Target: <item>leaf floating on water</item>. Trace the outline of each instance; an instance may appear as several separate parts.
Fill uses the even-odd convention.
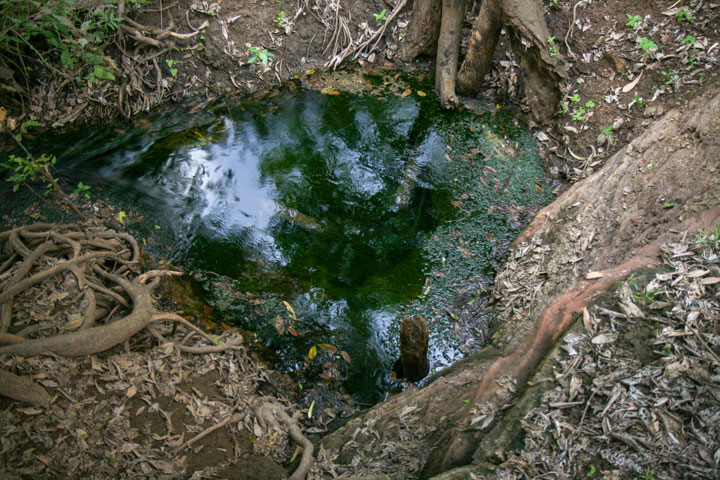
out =
[[[490,166],[485,166],[483,169],[484,172],[489,173],[495,175],[497,174],[497,170],[494,168]]]
[[[423,81],[424,81],[427,76],[425,73],[423,73],[418,76],[418,81],[422,82]]]
[[[292,336],[297,337],[299,336],[298,332],[292,327],[288,327],[288,334],[289,332]]]
[[[317,353],[317,348],[314,344],[309,351],[308,356],[309,359],[312,360],[316,357]]]
[[[544,193],[544,189],[540,186],[541,185],[535,184],[535,188],[538,193]]]
[[[282,302],[287,310],[290,314],[292,318],[296,318],[296,316],[295,312],[293,308],[289,302],[283,300]]]
[[[410,89],[406,89],[408,90],[403,91],[401,95],[400,96],[404,98],[405,97],[409,96],[412,92]]]
[[[334,345],[326,344],[318,344],[317,346],[321,349],[328,353],[333,354],[337,353],[337,349]]]
[[[589,280],[598,279],[603,277],[603,274],[599,272],[589,272],[585,277],[585,279]]]
[[[618,340],[618,334],[600,334],[591,340],[592,344],[601,345],[613,343]]]
[[[275,319],[275,328],[279,335],[283,334],[285,329],[284,325],[284,321],[282,317],[278,314]]]
[[[320,92],[321,94],[332,95],[338,95],[341,93],[340,92],[332,87],[324,87],[326,88],[322,88]]]
[[[427,96],[428,95],[424,92],[420,90],[419,90],[416,92],[418,96],[423,97]]]
[[[457,209],[461,208],[463,206],[463,202],[458,200],[454,201],[451,201],[452,206]]]
[[[351,359],[348,353],[344,351],[341,351],[340,354],[343,359],[349,364],[352,364]]]

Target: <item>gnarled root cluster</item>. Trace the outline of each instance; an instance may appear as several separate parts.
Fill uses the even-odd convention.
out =
[[[161,277],[180,274],[172,271],[156,270],[139,274],[139,245],[131,235],[100,227],[36,223],[0,233],[0,355],[17,355],[25,357],[46,354],[80,356],[102,352],[129,340],[135,334],[146,328],[158,339],[165,340],[152,324],[162,321],[172,321],[183,325],[190,330],[183,343],[198,333],[212,344],[205,347],[177,345],[180,350],[192,353],[203,353],[239,347],[236,343],[215,346],[212,339],[179,315],[160,311],[154,305],[153,290],[159,286]],[[47,404],[50,397],[41,387],[28,385],[23,378],[4,372],[0,394],[30,403]]]

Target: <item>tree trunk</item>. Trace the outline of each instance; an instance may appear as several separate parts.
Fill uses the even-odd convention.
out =
[[[412,16],[413,20],[409,27],[407,35],[402,43],[397,55],[398,60],[405,62],[409,62],[421,55],[433,55],[436,50],[438,37],[440,30],[440,24],[442,4],[440,0],[415,0],[413,3]]]
[[[457,86],[460,92],[464,94],[476,94],[480,92],[483,79],[489,70],[498,39],[501,27],[500,10],[497,4],[497,0],[484,0],[473,27],[467,54],[458,74]]]
[[[441,105],[446,108],[451,108],[459,104],[455,91],[459,50],[466,4],[465,0],[442,0],[442,16],[436,60],[435,87],[440,99]]]
[[[562,96],[560,85],[567,77],[565,73],[556,63],[557,55],[551,56],[548,49],[548,40],[550,34],[544,19],[542,8],[540,2],[535,0],[502,0],[502,7],[504,23],[508,28],[514,52],[520,63],[521,79],[528,104],[536,120],[543,124],[557,113]]]
[[[397,478],[428,478],[464,464],[483,461],[472,457],[490,431],[504,428],[509,409],[524,391],[526,383],[544,357],[589,304],[629,274],[660,262],[660,245],[684,234],[691,236],[720,224],[720,209],[712,193],[720,190],[719,161],[716,153],[720,147],[720,82],[713,82],[684,111],[673,110],[606,162],[601,170],[571,188],[538,215],[516,242],[526,242],[533,238],[532,246],[552,252],[542,258],[542,267],[530,272],[511,266],[499,272],[494,294],[499,300],[494,313],[501,323],[488,347],[437,376],[422,390],[407,390],[376,406],[321,441],[329,456],[338,455],[334,462],[356,475],[373,471],[383,461],[385,471],[399,472]],[[658,198],[671,198],[678,205],[672,209],[659,208]],[[530,248],[518,243],[509,258],[519,258]],[[652,169],[642,168],[651,162],[656,166]],[[592,238],[592,247],[587,249],[587,238]],[[580,231],[583,238],[576,238],[574,231]],[[598,272],[588,280],[587,272]]]

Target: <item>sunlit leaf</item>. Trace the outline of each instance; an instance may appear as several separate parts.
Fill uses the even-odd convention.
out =
[[[308,357],[311,361],[312,360],[316,357],[317,353],[317,349],[315,345],[313,345],[310,349],[308,355]]]
[[[408,90],[403,91],[401,95],[400,95],[401,97],[405,97],[409,96],[412,92],[410,89],[406,89]]]
[[[416,92],[418,96],[423,97],[427,96],[428,95],[424,92],[420,90],[419,90]]]
[[[292,318],[296,318],[296,315],[294,310],[292,306],[289,302],[285,301],[282,301],[282,302],[287,310],[290,314]]]

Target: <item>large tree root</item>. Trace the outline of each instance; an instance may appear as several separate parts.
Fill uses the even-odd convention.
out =
[[[293,441],[303,449],[302,456],[298,467],[289,478],[289,480],[304,480],[308,473],[314,462],[313,453],[314,448],[312,442],[304,436],[297,422],[302,414],[299,410],[292,418],[286,413],[284,408],[276,403],[261,402],[255,410],[256,419],[266,428],[280,428],[278,420],[288,429],[289,434]]]
[[[176,345],[178,349],[191,353],[207,353],[239,348],[239,340],[217,346],[210,337],[178,315],[157,310],[154,305],[153,291],[159,284],[159,277],[181,273],[169,271],[152,271],[136,276],[131,270],[137,267],[140,252],[139,247],[133,236],[98,227],[81,227],[73,225],[54,225],[39,223],[0,233],[0,249],[2,264],[0,275],[0,355],[18,355],[26,357],[50,353],[65,356],[81,356],[102,352],[122,343],[155,322],[170,321],[184,325],[193,334],[186,336],[185,342],[195,335],[201,335],[210,345],[203,346]],[[45,319],[50,324],[41,336],[36,325],[13,325],[13,302],[18,301],[29,311],[21,313],[35,315],[32,303],[22,303],[22,297],[49,292],[51,299],[72,298],[65,303],[55,300]],[[26,400],[21,388],[17,386],[15,396],[6,389],[0,393],[21,400]],[[82,312],[67,317],[74,319],[65,323],[61,320],[69,309]],[[111,318],[118,311],[125,311],[125,315],[118,319]],[[151,329],[153,334],[164,340],[155,330]],[[33,403],[42,403],[41,395]],[[21,318],[17,323],[27,322],[27,318]]]
[[[398,58],[404,61],[410,61],[419,55],[432,52],[437,44],[436,65],[436,90],[440,97],[441,104],[447,108],[457,105],[456,91],[467,95],[481,93],[483,79],[490,68],[500,32],[504,26],[519,63],[527,102],[536,119],[541,122],[546,121],[556,113],[561,96],[560,83],[566,79],[566,74],[559,66],[556,55],[551,57],[546,40],[550,37],[543,15],[540,0],[484,0],[474,24],[466,56],[458,72],[457,67],[459,42],[465,11],[465,2],[461,0],[417,0],[413,7],[413,20]]]

